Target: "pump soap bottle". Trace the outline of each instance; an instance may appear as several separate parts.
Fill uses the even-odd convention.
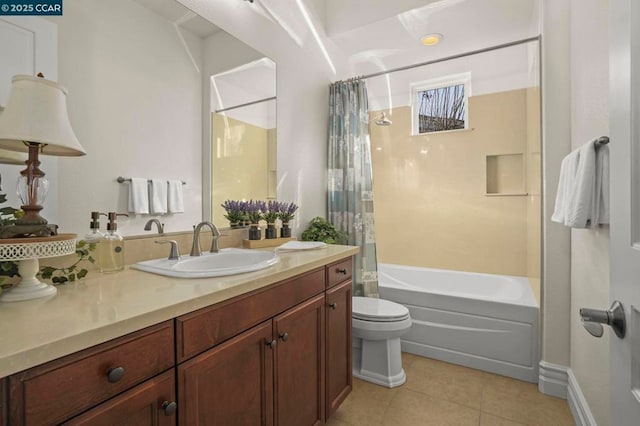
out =
[[[118,214],[114,212],[109,212],[108,217],[107,232],[102,239],[100,252],[101,254],[99,261],[100,271],[106,273],[120,271],[124,269],[124,241],[122,236],[117,233],[117,216],[129,216],[125,214]]]
[[[99,219],[100,215],[108,216],[106,214],[94,211],[91,214],[91,219],[89,232],[84,236],[84,241],[89,244],[94,244],[95,246],[93,256],[96,260],[96,267],[100,268],[101,252],[101,244],[105,234],[100,231],[100,224]]]

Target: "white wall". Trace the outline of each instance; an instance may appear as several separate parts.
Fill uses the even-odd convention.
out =
[[[239,39],[277,62],[277,137],[278,199],[297,203],[301,207],[294,223],[294,232],[298,233],[305,229],[311,217],[326,215],[326,177],[328,94],[328,83],[335,78],[310,32],[304,35],[301,47],[277,24],[256,11],[258,5],[240,1],[179,0],[185,5]],[[291,8],[297,8],[296,3],[292,1]]]
[[[561,160],[570,150],[571,139],[570,48],[570,0],[542,0],[542,69],[543,147],[543,252],[542,301],[542,344],[541,359],[549,363],[565,366],[569,366],[570,350],[569,346],[570,336],[569,318],[570,296],[570,235],[568,229],[559,224],[550,221],[554,206]],[[544,382],[539,387],[544,388]]]
[[[571,368],[585,397],[597,424],[606,425],[610,420],[609,393],[609,341],[611,330],[607,329],[602,339],[594,338],[583,328],[578,314],[580,307],[609,308],[609,226],[603,226],[596,230],[572,230],[571,247]],[[595,137],[609,134],[609,75],[608,0],[571,0],[571,96],[572,100],[571,137],[573,150]]]
[[[59,81],[69,89],[68,110],[75,133],[87,152],[85,157],[59,160],[59,224],[62,232],[76,232],[82,235],[87,231],[91,210],[126,212],[128,185],[115,183],[116,176],[177,179],[186,180],[185,191],[186,213],[162,217],[168,231],[186,230],[201,220],[201,115],[202,93],[201,78],[172,24],[140,5],[127,0],[67,0],[63,17],[57,18],[59,39]],[[141,216],[120,222],[119,228],[124,235],[143,233],[143,224],[150,216]],[[196,46],[201,42],[196,37],[184,32],[190,46]]]

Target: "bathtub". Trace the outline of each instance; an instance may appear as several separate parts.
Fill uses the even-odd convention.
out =
[[[485,274],[387,264],[380,264],[378,269],[379,293],[381,298],[400,303],[409,309],[413,324],[409,332],[402,337],[401,346],[403,351],[499,374],[535,383],[538,379],[538,327],[539,307],[526,277]]]

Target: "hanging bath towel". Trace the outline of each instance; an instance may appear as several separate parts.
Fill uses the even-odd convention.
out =
[[[149,214],[149,199],[148,182],[146,178],[131,178],[131,182],[129,186],[129,191],[128,212],[136,214]]]

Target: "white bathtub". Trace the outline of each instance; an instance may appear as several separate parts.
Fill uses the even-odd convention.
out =
[[[386,264],[379,264],[379,292],[381,298],[401,303],[409,309],[413,324],[411,330],[402,337],[402,350],[411,353],[500,374],[535,383],[538,379],[538,327],[539,307],[526,277],[483,274]]]

